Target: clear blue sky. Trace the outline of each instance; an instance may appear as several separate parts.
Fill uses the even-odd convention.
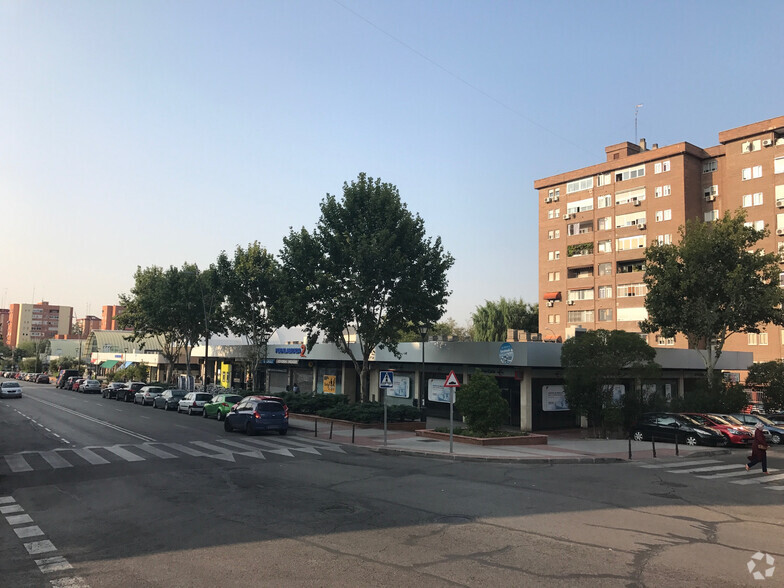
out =
[[[663,146],[685,140],[704,147],[717,144],[719,131],[784,114],[784,45],[781,41],[782,6],[780,1],[528,2],[477,0],[265,0],[241,2],[55,1],[0,0],[0,306],[42,300],[74,307],[76,315],[95,314],[131,288],[136,267],[180,265],[187,260],[205,268],[222,251],[257,240],[276,253],[290,227],[314,229],[325,193],[341,194],[342,185],[362,171],[396,185],[410,210],[423,216],[429,236],[439,235],[457,261],[450,273],[451,296],[447,314],[463,326],[477,306],[503,296],[537,302],[537,201],[533,180],[604,161],[604,146],[634,139],[634,110],[639,103],[638,135]]]

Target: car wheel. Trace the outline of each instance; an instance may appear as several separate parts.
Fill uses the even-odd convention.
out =
[[[245,435],[252,436],[256,433],[255,432],[251,423],[246,423],[245,431]]]
[[[781,434],[773,433],[771,439],[772,443],[778,445],[782,444],[782,438]]]
[[[691,434],[687,434],[685,438],[685,443],[690,446],[694,446],[698,445],[698,440],[696,436]]]
[[[192,408],[189,407],[187,411],[187,413],[190,417],[191,416],[193,415]]]
[[[209,418],[206,412],[207,411],[203,409],[202,412],[202,417],[206,419],[207,418]]]
[[[279,429],[279,434],[282,435],[286,435],[287,433],[287,429],[281,429],[280,431]]]
[[[227,432],[232,432],[233,430],[233,428],[230,424],[228,420],[224,420],[224,430]]]
[[[169,407],[168,403],[164,403],[163,409],[165,410],[163,411],[169,411]]]
[[[643,441],[644,437],[643,432],[638,430],[639,431],[634,431],[633,435],[633,439],[636,441]]]
[[[224,419],[223,413],[219,410],[216,414],[216,417],[218,421],[223,421]]]

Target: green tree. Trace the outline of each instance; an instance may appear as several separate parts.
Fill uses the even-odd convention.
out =
[[[495,377],[480,371],[475,371],[470,377],[468,383],[457,389],[455,396],[455,406],[463,417],[468,428],[482,436],[486,436],[490,432],[509,420],[510,410],[508,403],[502,396],[500,388]]]
[[[750,365],[746,379],[746,386],[754,387],[758,388],[764,392],[763,402],[765,411],[768,412],[784,409],[784,361],[779,360],[757,363]]]
[[[635,333],[616,330],[610,331],[601,329],[583,333],[566,341],[561,349],[561,364],[564,371],[564,389],[569,408],[579,415],[587,417],[596,432],[597,426],[605,427],[605,412],[609,409],[618,408],[613,402],[613,387],[624,381],[633,380],[637,382],[655,377],[658,373],[659,367],[655,362],[656,351],[652,348]],[[637,394],[636,390],[627,390],[627,394]]]
[[[450,336],[454,337],[458,340],[466,340],[470,337],[469,329],[463,327],[459,327],[453,318],[449,318],[443,321],[440,321],[429,327],[428,332],[428,337],[445,337]],[[400,333],[398,339],[401,342],[421,342],[422,338],[418,326],[410,322]]]
[[[534,333],[538,331],[538,304],[527,304],[521,299],[512,299],[508,300],[502,297],[499,301],[486,301],[484,306],[478,307],[472,315],[472,333],[474,341],[506,341],[507,329],[516,329]]]
[[[779,286],[779,255],[756,248],[758,242],[769,235],[768,229],[758,230],[745,225],[746,215],[742,209],[734,215],[730,211],[722,218],[710,223],[694,220],[679,228],[680,240],[678,244],[659,244],[655,242],[646,250],[646,272],[644,278],[648,291],[645,302],[648,318],[640,323],[642,330],[649,333],[659,331],[664,337],[673,337],[679,332],[685,335],[691,348],[698,350],[706,366],[708,384],[714,382],[714,370],[728,336],[737,333],[758,333],[762,324],[784,325],[784,292]]]
[[[308,334],[308,346],[315,344],[320,333],[350,357],[360,378],[361,400],[369,400],[369,357],[377,346],[385,347],[397,355],[398,334],[409,324],[433,324],[443,315],[448,294],[446,273],[455,261],[443,248],[439,237],[434,240],[426,237],[423,220],[409,212],[394,185],[375,180],[361,173],[356,181],[344,183],[342,200],[328,194],[320,205],[321,213],[317,228],[311,233],[303,228],[297,232],[291,230],[281,252],[288,305],[284,325],[302,325]]]
[[[281,324],[283,309],[281,298],[284,294],[281,282],[281,268],[275,257],[257,242],[253,242],[245,249],[239,246],[236,248],[233,259],[229,259],[225,252],[220,253],[217,263],[217,269],[224,296],[224,309],[228,324],[232,332],[245,338],[250,350],[250,364],[254,390],[260,387],[260,364],[266,362],[268,340]]]

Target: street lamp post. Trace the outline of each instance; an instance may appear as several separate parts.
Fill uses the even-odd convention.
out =
[[[425,324],[420,324],[419,328],[419,332],[422,339],[422,367],[420,393],[420,411],[421,409],[420,418],[421,422],[426,422],[426,414],[425,412],[426,408],[425,404],[426,394],[425,361],[425,344],[429,329],[429,325]]]

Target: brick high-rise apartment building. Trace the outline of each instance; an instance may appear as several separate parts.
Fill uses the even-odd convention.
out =
[[[102,317],[100,325],[100,330],[119,330],[116,323],[118,315],[124,310],[124,306],[110,305],[106,305],[102,307]]]
[[[43,341],[53,338],[57,335],[70,335],[73,316],[73,308],[68,306],[54,306],[45,301],[35,304],[11,304],[8,328],[6,339],[6,344],[13,348],[26,341]]]
[[[643,280],[644,249],[654,241],[669,242],[679,239],[678,228],[691,218],[709,222],[741,207],[747,212],[747,221],[757,227],[768,226],[772,234],[759,245],[767,251],[784,251],[784,116],[720,132],[718,146],[701,148],[687,142],[661,147],[653,144],[649,150],[643,138],[638,145],[626,142],[606,147],[606,162],[534,181],[539,197],[539,331],[547,337],[564,339],[568,329],[576,327],[640,332],[638,322],[647,317],[644,300],[647,290]],[[761,334],[733,335],[725,345],[725,350],[752,351],[756,362],[784,358],[784,330],[771,324]],[[687,348],[687,341],[682,334],[668,340],[653,334],[645,336],[652,346]]]

